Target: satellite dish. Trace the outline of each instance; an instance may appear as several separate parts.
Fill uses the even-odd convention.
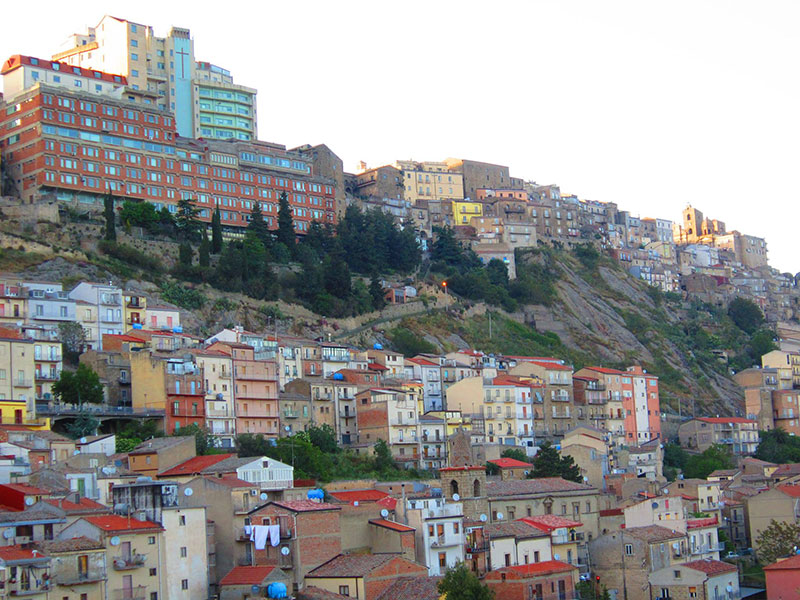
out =
[[[118,459],[117,458],[114,462],[114,465],[117,467],[121,467],[122,465],[122,460]]]
[[[193,493],[193,489],[191,488],[185,488],[184,493],[184,495],[188,497],[192,495]]]
[[[13,529],[5,529],[3,532],[3,537],[6,539],[11,539],[13,538],[15,534],[15,530]]]
[[[113,536],[110,540],[110,544],[113,546],[118,546],[120,543],[120,538],[117,536]]]
[[[390,512],[386,509],[382,509],[380,515],[384,518],[388,517],[389,513]]]
[[[86,444],[87,442],[87,438],[85,437],[81,437],[79,441],[80,441],[81,444]]]
[[[480,517],[479,516],[481,522],[485,522],[489,519],[488,518],[486,514],[481,514]]]
[[[255,594],[256,594],[260,591],[260,587],[256,584],[253,584],[251,587],[251,591]]]
[[[452,497],[453,501],[457,502],[460,500],[460,496],[458,493],[454,493]]]
[[[260,495],[260,499],[266,501],[268,497],[267,493],[263,492]]]
[[[497,519],[499,520],[503,520],[504,518],[504,516],[502,512],[498,512],[497,515]]]
[[[651,506],[652,506],[653,509],[657,509],[659,505],[658,506],[658,502],[653,502]]]
[[[290,432],[291,430],[291,426],[287,425],[288,426],[284,426],[286,427],[284,428],[286,432]]]
[[[35,502],[34,498],[30,497],[26,497],[25,500],[25,505],[30,506],[32,506]]]
[[[285,546],[281,548],[281,551],[280,551],[283,556],[288,556],[290,552],[289,548]]]
[[[77,449],[73,451],[73,455],[78,455],[80,454],[80,450],[77,450]]]
[[[354,501],[353,504],[354,507],[358,507],[359,505],[359,501]]]
[[[554,554],[554,560],[560,560],[560,555],[558,554]]]

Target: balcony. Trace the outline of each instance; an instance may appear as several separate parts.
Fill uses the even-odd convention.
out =
[[[572,417],[572,415],[568,413],[563,414],[559,413],[557,413],[552,415],[552,418],[557,419],[568,419]]]
[[[112,596],[113,600],[146,600],[147,594],[147,590],[146,586],[137,586],[130,588],[118,588],[112,590]]]
[[[287,419],[296,419],[299,417],[299,413],[295,411],[283,411],[282,416]]]
[[[35,380],[40,381],[57,381],[59,378],[59,374],[55,372],[35,372]]]
[[[60,573],[54,579],[54,583],[57,585],[68,586],[99,581],[106,579],[106,573],[104,568],[90,568],[88,571],[84,572]]]
[[[9,595],[15,597],[20,597],[37,595],[43,593],[45,593],[50,590],[50,585],[48,582],[44,582],[40,585],[36,585],[36,581],[28,581],[30,582],[15,584],[10,584]]]
[[[120,301],[120,297],[116,295],[108,295],[104,294],[100,295],[99,302],[100,304],[110,306],[120,306],[121,302]]]
[[[118,556],[113,558],[113,565],[115,570],[127,570],[134,569],[144,566],[146,559],[146,555],[142,554],[132,554],[129,556]]]
[[[432,548],[436,548],[456,546],[461,546],[464,542],[463,537],[459,535],[442,535],[440,536],[436,536],[429,538],[429,544]]]
[[[356,413],[352,411],[340,410],[339,413],[339,417],[347,419],[350,418],[354,418],[356,417]]]
[[[709,553],[718,552],[724,550],[724,543],[717,543],[715,544],[705,545],[701,545],[695,546],[691,548],[691,555],[699,555]]]
[[[20,388],[29,388],[33,387],[33,382],[28,379],[14,379],[13,382],[13,387]]]

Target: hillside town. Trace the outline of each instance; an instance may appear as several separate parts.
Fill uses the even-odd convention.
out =
[[[0,599],[133,600],[294,598],[298,600],[440,600],[442,581],[463,569],[499,600],[796,598],[800,561],[792,545],[776,550],[771,540],[777,523],[800,528],[800,463],[756,459],[764,435],[800,435],[800,276],[770,268],[766,239],[734,229],[689,205],[676,220],[635,215],[611,202],[584,199],[510,174],[509,167],[468,159],[407,160],[345,173],[343,162],[326,144],[292,148],[258,139],[255,89],[235,82],[229,70],[196,58],[190,30],[174,27],[162,38],[149,26],[106,15],[84,33],[74,33],[48,58],[17,54],[4,61],[0,123],[3,216],[19,222],[57,220],[60,211],[102,213],[106,203],[141,202],[175,216],[180,201],[191,202],[205,227],[218,215],[225,240],[242,238],[257,204],[269,229],[277,229],[280,198],[288,200],[298,239],[318,224],[336,226],[349,206],[380,210],[414,233],[423,253],[445,228],[485,264],[499,260],[514,280],[518,250],[592,245],[659,291],[725,308],[736,297],[752,301],[775,331],[775,348],[761,356],[761,363],[732,374],[744,398],[730,398],[731,414],[665,414],[657,377],[634,359],[624,365],[573,365],[565,357],[507,355],[476,348],[406,355],[376,343],[364,348],[323,335],[312,339],[286,331],[255,331],[235,322],[208,336],[186,325],[186,310],[115,281],[55,282],[8,272],[0,280]],[[414,285],[383,280],[381,292],[389,304],[404,304],[418,293]],[[348,476],[325,477],[309,458],[309,447],[346,465]],[[686,460],[718,460],[723,466],[693,477]]]

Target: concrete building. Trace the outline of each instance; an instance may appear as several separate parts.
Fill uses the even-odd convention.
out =
[[[202,370],[204,378],[205,400],[205,425],[211,434],[217,437],[221,446],[225,448],[233,448],[236,432],[236,416],[234,399],[233,364],[230,354],[222,351],[208,350],[195,350],[193,354],[198,368]]]
[[[561,561],[554,560],[537,563],[505,567],[488,573],[483,582],[494,592],[495,600],[527,600],[531,598],[557,598],[567,600],[578,598],[575,588],[579,580],[579,574],[576,568]]]
[[[796,597],[798,588],[800,590],[800,556],[796,555],[788,558],[783,558],[773,563],[763,567],[766,580],[766,590],[768,598],[776,600],[789,600]]]
[[[401,185],[404,199],[415,206],[420,199],[431,200],[460,200],[464,198],[463,174],[450,170],[447,162],[421,162],[406,160],[396,162],[395,167],[400,171]]]
[[[505,189],[511,186],[511,179],[508,167],[494,164],[464,159],[447,158],[444,162],[452,173],[460,173],[463,178],[463,197],[477,199],[479,189],[487,188],[492,189]]]
[[[437,498],[426,498],[408,499],[405,517],[409,525],[415,529],[416,553],[415,561],[428,567],[429,576],[443,576],[446,570],[464,562],[465,537],[463,508],[459,502],[447,503],[442,497]]]
[[[77,318],[86,331],[87,348],[103,350],[102,334],[122,334],[127,328],[124,322],[122,290],[116,286],[101,283],[81,282],[69,292],[69,297],[78,302],[76,306]]]
[[[733,600],[740,597],[738,571],[736,565],[715,560],[697,560],[661,569],[650,574],[648,591],[650,598],[712,598],[722,600]]]
[[[748,529],[753,548],[757,555],[760,536],[773,520],[783,523],[792,523],[797,524],[800,519],[796,507],[800,498],[800,485],[792,484],[780,484],[772,488],[761,492],[745,500]]]
[[[682,446],[702,452],[713,444],[720,444],[730,448],[733,455],[752,455],[756,451],[759,441],[757,422],[753,420],[740,417],[700,417],[681,424],[679,428],[679,437]]]

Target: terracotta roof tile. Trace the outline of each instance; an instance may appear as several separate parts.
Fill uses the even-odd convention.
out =
[[[60,508],[68,513],[95,512],[110,512],[110,507],[85,497],[81,497],[77,503],[61,498],[52,498],[44,499],[43,501],[53,506]]]
[[[34,555],[34,549],[30,548],[24,548],[20,545],[8,546],[0,547],[0,560],[5,562],[31,560],[37,558],[43,558],[37,550],[37,555]]]
[[[487,461],[496,465],[501,468],[525,468],[532,469],[532,464],[522,461],[510,458],[503,458],[491,460]]]
[[[192,475],[197,474],[209,467],[235,455],[234,454],[217,454],[196,456],[186,461],[159,473],[158,477],[170,477]]]
[[[302,590],[298,591],[296,595],[296,600],[348,600],[350,597],[338,594],[313,586],[307,586]]]
[[[715,575],[727,572],[736,572],[737,568],[736,565],[715,560],[705,559],[683,563],[682,566],[711,575]]]
[[[504,496],[527,495],[532,494],[577,491],[589,491],[597,489],[589,485],[574,482],[558,478],[540,478],[538,479],[512,480],[492,482],[487,485],[487,493],[489,497]]]
[[[582,526],[582,523],[559,516],[550,514],[523,518],[519,520],[549,533],[558,528],[573,528]]]
[[[526,576],[534,576],[545,575],[564,572],[569,572],[573,570],[577,570],[577,567],[561,561],[555,560],[550,560],[537,563],[532,563],[501,568],[497,571],[508,571],[517,573]]]
[[[367,489],[363,490],[341,491],[329,492],[328,494],[337,501],[350,503],[355,501],[362,502],[375,502],[389,496],[388,493],[373,489]]]
[[[718,520],[716,516],[714,517],[691,519],[687,520],[687,528],[692,529],[703,528],[713,526],[718,524]]]
[[[549,534],[536,527],[521,521],[512,521],[508,522],[502,522],[487,524],[483,527],[487,537],[491,539],[511,537],[523,539],[526,538],[543,537],[547,537]]]
[[[696,419],[704,422],[717,424],[734,423],[749,423],[756,424],[756,421],[754,420],[741,417],[700,417]]]
[[[626,528],[625,534],[649,543],[670,540],[684,537],[685,534],[656,525],[649,525],[649,526]]]
[[[341,554],[309,572],[306,577],[308,578],[321,577],[362,577],[395,558],[401,557],[401,555],[396,553],[382,553],[378,554],[369,554],[355,555]]]
[[[395,580],[376,600],[395,600],[399,599],[408,600],[438,600],[443,596],[438,592],[438,587],[441,577],[432,577],[425,576],[421,577],[402,577]]]
[[[315,502],[311,500],[295,500],[291,501],[273,501],[271,504],[297,512],[305,512],[331,510],[341,510],[341,507],[333,504],[321,502]]]
[[[783,569],[800,570],[800,555],[795,555],[785,559],[781,559],[774,563],[767,565],[762,568],[765,570],[779,570]]]
[[[368,522],[374,525],[382,527],[399,532],[411,532],[415,531],[415,528],[399,523],[385,519],[372,519]]]
[[[156,523],[148,521],[142,521],[137,519],[124,517],[117,515],[108,515],[104,516],[95,516],[83,517],[84,520],[107,532],[146,530],[162,530],[161,526]]]
[[[275,567],[271,566],[237,566],[225,575],[220,582],[219,586],[236,585],[261,585],[265,579],[271,574]]]
[[[89,550],[99,550],[105,548],[105,544],[101,541],[92,539],[85,537],[78,537],[62,540],[40,541],[34,544],[47,554],[53,553],[74,552]]]

